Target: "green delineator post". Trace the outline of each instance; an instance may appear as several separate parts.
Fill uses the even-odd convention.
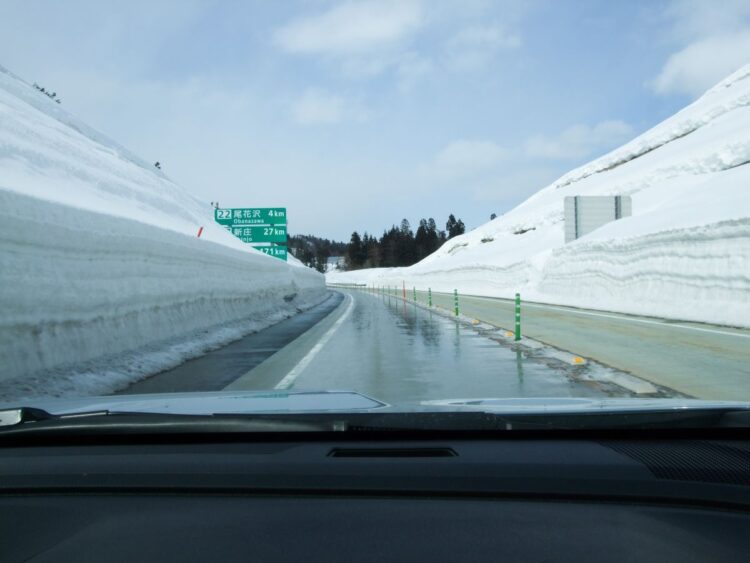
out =
[[[454,308],[455,316],[459,316],[459,305],[458,294],[456,289],[454,289]]]
[[[415,303],[417,302],[417,298],[416,289],[414,285],[413,288],[413,299]]]
[[[428,288],[428,306],[431,307],[432,307],[432,297],[431,288]]]
[[[521,341],[521,303],[520,294],[516,292],[515,299],[515,341]]]

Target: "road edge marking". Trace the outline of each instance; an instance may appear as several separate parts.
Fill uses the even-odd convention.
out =
[[[345,311],[309,351],[287,374],[274,388],[282,390],[289,389],[314,358],[327,343],[338,329],[348,317],[353,309],[354,305],[354,298],[350,295],[346,295],[349,302]]]

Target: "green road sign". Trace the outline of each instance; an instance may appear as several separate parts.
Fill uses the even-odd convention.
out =
[[[287,261],[287,247],[279,246],[254,246],[254,248],[268,255]]]
[[[243,241],[249,243],[270,243],[270,242],[287,244],[287,235],[286,226],[282,225],[275,226],[248,226],[240,227],[236,226],[229,228],[230,232]]]
[[[286,208],[220,208],[215,210],[215,221],[221,225],[233,227],[237,226],[254,225],[285,225],[287,222],[287,217]]]

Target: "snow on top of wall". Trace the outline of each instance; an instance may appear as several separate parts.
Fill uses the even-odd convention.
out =
[[[702,224],[707,221],[702,209],[705,204],[716,208],[716,199],[708,182],[718,181],[727,184],[719,178],[726,171],[750,162],[750,65],[746,65],[711,89],[690,105],[624,145],[568,173],[530,197],[514,209],[466,234],[448,241],[441,249],[414,266],[414,270],[431,269],[438,262],[455,265],[487,261],[497,264],[509,264],[564,243],[563,226],[563,200],[566,195],[629,195],[633,197],[633,219],[627,223],[642,235],[644,225],[638,226],[639,218],[651,213],[661,214],[665,220],[661,223],[650,218],[645,222],[654,230],[673,227],[668,216],[672,207],[686,198],[696,200],[693,214],[682,218],[682,226]],[[734,189],[725,188],[721,219],[749,216],[748,190],[740,186],[750,172],[743,169]]]
[[[33,197],[82,209],[126,218],[190,236],[196,236],[200,227],[204,228],[201,238],[253,254],[260,255],[214,222],[212,207],[193,196],[171,180],[162,171],[89,126],[29,84],[0,65],[0,189],[19,192]]]

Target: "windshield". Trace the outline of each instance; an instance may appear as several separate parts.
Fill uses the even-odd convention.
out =
[[[48,412],[252,413],[484,411],[527,413],[686,408],[731,403],[750,406],[750,15],[747,3],[728,3],[719,12],[711,2],[445,2],[373,0],[265,3],[163,2],[10,2],[3,6],[0,33],[0,409],[23,407]]]

